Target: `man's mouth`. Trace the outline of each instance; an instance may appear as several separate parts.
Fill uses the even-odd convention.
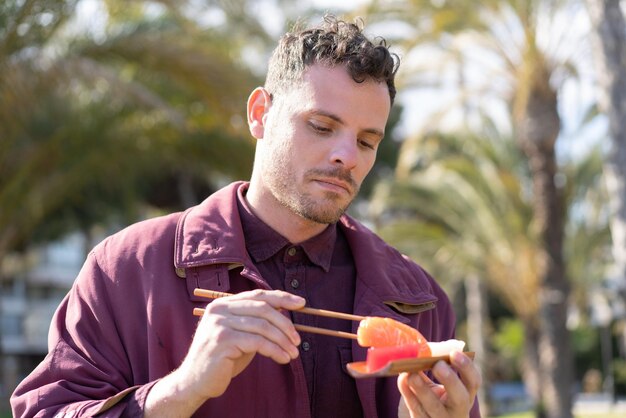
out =
[[[319,178],[315,179],[315,180],[323,185],[331,186],[329,187],[335,189],[340,189],[350,194],[352,193],[352,187],[347,183],[341,180],[334,178]]]
[[[352,177],[350,172],[347,170],[343,170],[336,168],[327,170],[319,169],[310,170],[307,174],[307,177],[312,181],[316,182],[326,190],[341,194],[346,193],[351,196],[358,191],[358,186]]]

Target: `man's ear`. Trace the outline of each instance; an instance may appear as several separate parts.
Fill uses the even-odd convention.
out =
[[[250,133],[257,139],[262,139],[264,135],[265,123],[265,117],[271,106],[271,98],[269,92],[261,87],[257,87],[251,94],[247,103],[247,117]]]

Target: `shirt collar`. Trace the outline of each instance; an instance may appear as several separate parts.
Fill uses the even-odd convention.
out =
[[[330,269],[333,254],[337,235],[337,228],[336,223],[332,223],[319,234],[301,243],[300,245],[312,263],[316,264],[328,273]]]
[[[246,247],[252,259],[256,262],[262,262],[272,257],[282,249],[291,244],[288,239],[284,237],[273,229],[254,214],[244,196],[247,191],[247,187],[240,187],[237,193],[237,199],[240,216],[246,242]],[[325,272],[329,272],[337,234],[337,228],[336,223],[332,223],[319,234],[299,244],[311,262],[316,265],[322,268]]]

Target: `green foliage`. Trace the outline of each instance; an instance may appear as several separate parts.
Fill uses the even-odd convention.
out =
[[[86,228],[91,224],[113,218],[128,222],[135,220],[146,205],[174,210],[196,203],[225,181],[249,176],[254,146],[245,129],[245,102],[248,93],[260,80],[241,63],[242,45],[235,29],[202,27],[201,23],[185,16],[192,3],[164,1],[157,14],[143,1],[125,2],[110,0],[103,3],[109,12],[104,33],[78,32],[67,27],[75,12],[76,1],[25,0],[2,2],[0,8],[0,189],[0,254],[22,249],[34,241],[52,239],[72,228]]]
[[[599,329],[582,325],[573,330],[571,334],[572,350],[575,360],[575,372],[577,379],[582,380],[586,372],[591,369],[602,370],[601,345],[600,347]]]
[[[518,380],[520,376],[517,366],[521,364],[524,347],[524,326],[519,320],[509,317],[503,317],[497,321],[496,330],[491,340],[492,346],[496,353],[495,360],[500,379],[511,380]],[[598,329],[586,326],[581,326],[573,329],[571,335],[572,351],[575,359],[574,363],[576,367],[575,372],[577,379],[582,379],[585,372],[591,368],[602,370]]]
[[[616,358],[613,362],[614,373],[615,383],[616,392],[623,394],[626,393],[626,360],[622,358]]]
[[[46,44],[55,33],[67,20],[72,14],[78,0],[4,0],[0,5],[0,61],[4,60],[13,55],[25,50],[40,47]]]
[[[598,338],[598,333],[597,329],[589,327],[580,326],[572,332],[572,343],[576,352],[589,353],[595,350],[597,351],[599,343]]]
[[[537,238],[528,226],[531,220],[530,204],[523,192],[529,181],[522,158],[510,138],[460,133],[456,134],[433,134],[408,140],[403,144],[397,179],[380,185],[371,206],[372,213],[377,222],[381,235],[422,264],[442,280],[458,280],[469,274],[476,274],[488,281],[496,293],[503,297],[511,310],[526,317],[533,314],[537,278],[533,269],[537,255],[535,249]]]
[[[504,318],[498,322],[498,330],[493,339],[494,347],[505,357],[510,360],[519,360],[523,350],[524,334],[523,327],[520,321],[510,318]]]
[[[521,363],[524,347],[524,332],[522,323],[518,320],[511,318],[504,318],[499,321],[492,339],[492,343],[497,355],[498,368],[503,375],[499,376],[505,380],[519,380],[520,378],[518,365]]]

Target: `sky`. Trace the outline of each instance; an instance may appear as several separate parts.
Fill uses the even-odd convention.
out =
[[[595,101],[596,91],[592,50],[589,40],[590,23],[584,8],[573,6],[551,20],[546,19],[540,22],[540,43],[555,55],[562,59],[572,59],[579,63],[577,76],[564,78],[560,85],[559,110],[562,120],[561,135],[557,143],[557,154],[564,159],[580,159],[599,143],[605,141],[607,129],[607,119],[601,116],[595,118],[590,122],[584,122],[589,110]],[[457,95],[456,88],[451,79],[448,89],[417,88],[413,89],[399,89],[397,101],[404,106],[404,116],[398,132],[401,137],[417,135],[427,127],[433,114],[453,101]],[[366,3],[368,0],[309,0],[313,5],[334,11],[342,9],[349,10]],[[487,104],[496,119],[504,118],[507,111],[501,104],[494,102]],[[471,68],[467,67],[465,76],[469,78],[479,78],[484,68]],[[460,122],[460,115],[450,114],[450,125]],[[413,58],[401,55],[402,66],[409,63]],[[393,27],[384,28],[377,25],[377,29],[392,31],[398,29]],[[432,59],[427,51],[420,59]]]
[[[594,64],[588,40],[589,22],[583,8],[573,8],[554,20],[543,22],[544,28],[539,32],[544,34],[545,48],[551,48],[550,42],[558,41],[559,48],[553,52],[557,55],[561,54],[583,62],[579,67],[580,72],[576,78],[565,78],[561,84],[559,110],[562,117],[562,132],[556,147],[560,157],[577,159],[589,152],[590,148],[603,141],[607,131],[606,119],[602,117],[595,118],[592,123],[583,124],[586,115],[595,98]],[[420,134],[429,124],[434,114],[449,105],[457,97],[455,77],[459,75],[455,73],[449,75],[447,88],[399,88],[397,102],[404,106],[404,116],[398,129],[399,136],[404,137]],[[78,4],[78,11],[75,26],[77,30],[88,30],[96,36],[104,30],[100,0],[81,0]],[[283,26],[281,19],[282,12],[276,5],[275,0],[258,0],[252,4],[264,25],[274,36],[278,37]],[[296,3],[299,11],[308,4],[338,14],[364,4],[367,0],[307,0]],[[415,60],[432,60],[437,58],[431,51],[423,50],[420,55],[404,56],[400,52],[402,63],[401,68],[414,65]],[[501,104],[494,102],[485,103],[496,119],[505,120],[506,111]],[[464,72],[470,83],[478,81],[484,71],[481,67],[474,68],[469,64]],[[460,121],[460,114],[452,112],[447,117],[448,126],[453,126]],[[386,31],[398,30],[392,26],[377,25],[376,30]],[[207,13],[206,19],[219,21],[220,17],[219,13]],[[262,59],[260,57],[250,54],[249,60]],[[158,5],[154,12],[158,13]]]

